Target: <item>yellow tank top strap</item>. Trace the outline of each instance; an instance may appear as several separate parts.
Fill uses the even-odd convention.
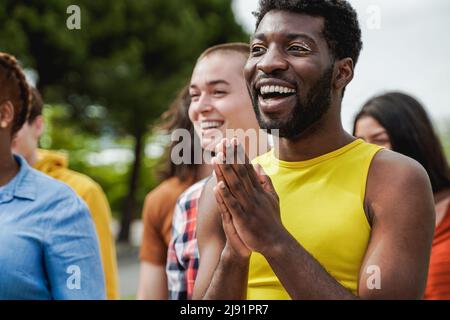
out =
[[[382,148],[366,143],[360,139],[355,141],[335,151],[310,160],[297,162],[287,162],[276,159],[273,151],[256,158],[253,162],[260,164],[272,180],[280,199],[281,218],[285,227],[310,254],[341,284],[356,294],[358,290],[358,277],[370,236],[370,228],[364,209],[365,192],[370,165],[375,155]],[[262,255],[256,253],[251,256],[249,274],[248,299],[289,299],[288,295]]]

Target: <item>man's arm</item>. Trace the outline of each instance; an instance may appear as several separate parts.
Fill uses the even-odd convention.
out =
[[[434,208],[430,182],[425,171],[419,164],[403,156],[383,150],[375,158],[369,173],[366,198],[366,206],[373,216],[371,238],[360,273],[358,296],[363,299],[422,299],[426,283],[429,258],[434,229]],[[348,299],[356,298],[335,280],[294,240],[287,236],[279,245],[274,246],[265,253],[266,258],[279,279],[293,299]],[[372,277],[379,277],[379,282],[373,281]]]
[[[430,180],[424,168],[417,162],[400,154],[389,151],[381,151],[375,158],[369,173],[367,186],[366,203],[367,211],[373,215],[371,239],[360,273],[359,294],[362,298],[371,299],[422,299],[425,289],[428,271],[431,248],[435,226],[435,213],[433,196]],[[380,289],[374,289],[372,285],[367,285],[375,269],[381,273]]]
[[[366,299],[418,298],[422,296],[426,280],[430,250],[434,229],[434,208],[430,182],[424,169],[414,161],[395,153],[382,151],[376,156],[370,170],[366,199],[366,203],[373,214],[372,235],[360,274],[359,297]],[[279,208],[270,179],[266,176],[260,176],[265,193],[261,191],[256,184],[252,186],[256,173],[247,166],[223,165],[222,167],[227,184],[222,186],[220,193],[230,211],[235,226],[239,236],[247,247],[264,255],[282,284],[293,299],[356,299],[354,295],[336,281],[287,231],[280,222]],[[372,270],[371,266],[377,267],[380,271],[381,288],[377,291],[372,290],[366,284],[370,276],[367,272]]]

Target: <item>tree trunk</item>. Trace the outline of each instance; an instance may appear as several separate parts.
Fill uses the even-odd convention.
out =
[[[134,153],[134,160],[131,172],[129,179],[129,185],[127,197],[125,198],[121,218],[121,227],[118,239],[119,242],[128,243],[130,234],[130,227],[133,220],[135,216],[136,210],[136,200],[135,198],[138,184],[138,180],[141,166],[142,159],[143,143],[144,145],[143,136],[143,131],[137,130],[134,136],[135,140]]]

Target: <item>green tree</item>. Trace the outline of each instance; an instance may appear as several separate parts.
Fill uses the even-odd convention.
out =
[[[136,195],[140,182],[145,137],[149,127],[160,115],[175,96],[178,89],[187,82],[196,58],[206,47],[219,43],[235,41],[248,41],[248,36],[235,21],[231,8],[231,0],[117,0],[113,1],[63,0],[29,1],[23,0],[3,0],[0,5],[0,49],[16,55],[25,66],[35,69],[39,76],[38,86],[47,102],[67,104],[73,121],[83,130],[99,135],[109,134],[118,137],[132,136],[134,160],[129,172],[127,194],[123,201],[120,240],[128,241],[130,223],[137,213]],[[81,8],[81,30],[69,30],[66,26],[68,6],[74,4]],[[88,114],[94,105],[103,111],[101,117],[92,117]]]

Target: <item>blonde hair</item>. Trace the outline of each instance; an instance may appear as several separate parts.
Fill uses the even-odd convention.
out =
[[[245,58],[248,58],[250,52],[250,48],[249,44],[238,42],[234,42],[236,43],[229,43],[221,44],[210,47],[203,52],[199,57],[197,60],[197,62],[208,56],[213,53],[224,52],[229,52],[242,54]]]

